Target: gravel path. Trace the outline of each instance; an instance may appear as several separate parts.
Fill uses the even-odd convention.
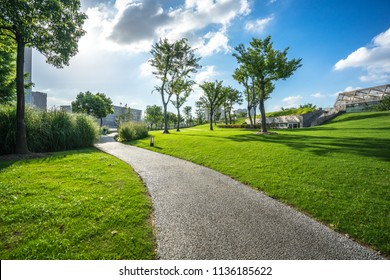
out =
[[[186,161],[135,147],[118,143],[106,135],[96,147],[130,164],[143,180],[147,187],[151,196],[154,209],[158,250],[158,258],[163,259],[303,259],[382,259],[379,255],[293,209],[218,172]]]

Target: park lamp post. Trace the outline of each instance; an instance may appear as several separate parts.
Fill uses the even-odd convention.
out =
[[[154,138],[152,135],[150,138],[150,147],[154,147]]]

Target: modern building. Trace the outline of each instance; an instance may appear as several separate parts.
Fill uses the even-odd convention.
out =
[[[377,104],[385,97],[390,95],[390,84],[384,85],[362,89],[357,89],[352,91],[344,92],[339,94],[335,103],[334,108],[339,111],[353,112],[354,111],[363,111],[370,110],[371,107]]]
[[[25,102],[28,104],[33,106],[41,110],[46,111],[47,111],[47,94],[42,92],[38,92],[32,91],[30,95],[30,101],[29,103]]]
[[[114,113],[109,115],[104,118],[103,119],[103,126],[113,127],[117,127],[118,125],[118,120],[121,115],[125,122],[126,121],[141,122],[142,110],[135,109],[121,106],[115,106],[114,104]]]

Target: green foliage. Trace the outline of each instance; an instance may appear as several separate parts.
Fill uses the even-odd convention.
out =
[[[118,132],[118,141],[122,142],[136,140],[144,138],[148,136],[148,126],[143,123],[128,122],[124,123],[121,123]]]
[[[271,36],[267,36],[264,40],[253,38],[248,48],[241,44],[235,48],[236,53],[233,54],[239,64],[239,68],[235,73],[234,78],[245,85],[245,78],[247,87],[251,86],[252,90],[257,90],[260,110],[262,118],[262,131],[267,132],[266,121],[266,117],[264,103],[265,100],[270,97],[270,93],[274,90],[273,82],[281,79],[285,79],[291,76],[301,65],[301,59],[296,59],[288,60],[287,57],[288,48],[282,51],[276,50],[273,49],[273,44],[271,41]],[[248,82],[248,76],[252,81],[251,85]],[[247,88],[247,92],[251,91]]]
[[[150,61],[150,64],[156,69],[153,73],[156,77],[161,80],[161,85],[155,87],[155,91],[159,92],[162,98],[164,113],[164,133],[169,133],[168,126],[167,105],[169,104],[171,97],[175,94],[177,97],[175,108],[180,107],[179,104],[180,99],[179,97],[182,93],[189,94],[193,83],[190,79],[190,75],[197,72],[197,69],[201,67],[197,62],[201,59],[195,56],[195,50],[190,47],[187,43],[187,39],[184,38],[173,43],[169,43],[168,39],[162,39],[152,47],[151,53],[153,57]]]
[[[95,121],[89,116],[81,114],[72,114],[62,111],[57,111],[43,112],[27,106],[26,113],[26,120],[28,147],[31,152],[49,152],[73,149],[92,146],[100,134]],[[10,154],[15,152],[16,130],[16,117],[15,108],[10,106],[5,106],[0,108],[0,154]]]
[[[14,41],[9,37],[3,36],[0,40],[0,104],[6,104],[15,101],[15,96],[16,90],[15,86],[16,68],[15,62],[16,56],[16,49]]]
[[[305,107],[301,106],[298,108],[293,108],[283,109],[283,107],[281,111],[267,113],[266,116],[269,117],[285,116],[290,115],[301,115],[312,112],[316,110],[316,107]]]
[[[94,149],[86,149],[77,151],[55,153],[49,156],[32,160],[0,161],[0,259],[53,260],[79,260],[132,259],[137,260],[154,259],[155,255],[153,228],[151,223],[152,207],[144,185],[129,165],[111,156]]]
[[[33,47],[43,54],[47,58],[47,62],[59,68],[69,64],[70,58],[76,54],[78,50],[78,41],[85,33],[82,27],[87,16],[80,11],[80,0],[48,0],[44,1],[30,0],[22,1],[0,1],[0,40],[5,37],[10,38],[16,43],[16,81],[17,109],[16,116],[17,120],[15,150],[19,154],[25,154],[29,152],[27,143],[25,119],[24,92],[25,88],[24,81],[24,53],[25,47]]]
[[[146,109],[145,116],[145,120],[150,126],[151,131],[153,129],[153,125],[157,125],[156,126],[161,123],[162,123],[163,119],[163,114],[162,109],[160,106],[154,105],[152,106],[148,106]]]
[[[77,95],[76,100],[72,102],[72,112],[79,113],[83,113],[94,116],[100,120],[100,124],[102,127],[102,118],[106,117],[108,114],[112,114],[114,111],[112,102],[110,98],[103,93],[99,93],[93,94],[88,91],[84,93],[82,91]]]
[[[209,111],[210,126],[210,130],[213,130],[213,121],[217,119],[215,115],[216,111],[220,105],[222,105],[223,101],[225,100],[226,96],[225,97],[226,91],[222,85],[222,81],[216,81],[214,82],[204,82],[203,84],[199,85],[201,89],[202,89],[204,94],[200,97],[199,104],[205,108]]]
[[[386,111],[390,110],[390,95],[389,95],[385,97],[380,101],[380,103],[374,107],[375,110],[380,111]]]
[[[219,171],[305,212],[340,232],[347,233],[354,239],[369,245],[390,256],[390,226],[389,222],[390,196],[389,188],[390,160],[390,131],[389,126],[390,112],[377,112],[375,113],[365,113],[343,114],[326,125],[298,130],[279,130],[277,134],[259,135],[250,130],[238,129],[224,129],[216,128],[214,132],[209,132],[206,126],[199,126],[168,135],[151,132],[159,146],[151,148],[147,140],[138,141],[136,145],[145,148],[183,158]]]

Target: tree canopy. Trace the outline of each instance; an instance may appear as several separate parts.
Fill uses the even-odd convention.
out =
[[[81,113],[85,113],[93,116],[100,119],[100,126],[102,126],[102,119],[108,115],[114,113],[113,104],[110,98],[103,93],[99,93],[93,94],[88,91],[84,93],[82,91],[77,95],[76,100],[72,102],[72,112]]]
[[[264,40],[253,38],[250,43],[250,47],[246,48],[243,44],[238,45],[235,49],[236,52],[232,54],[236,58],[242,72],[245,75],[254,79],[253,84],[258,92],[260,112],[261,112],[261,121],[262,125],[261,132],[267,132],[266,122],[266,118],[264,102],[269,96],[270,90],[274,88],[273,82],[281,79],[283,80],[291,76],[301,65],[301,59],[296,59],[288,60],[287,55],[289,48],[287,48],[282,51],[273,49],[273,44],[271,41],[271,36],[267,36]]]
[[[201,58],[196,57],[194,51],[187,43],[187,39],[184,38],[173,43],[171,43],[165,38],[153,45],[151,52],[153,57],[149,62],[155,69],[153,73],[161,82],[161,84],[155,87],[155,91],[160,93],[162,100],[164,112],[164,133],[169,133],[168,128],[168,123],[167,106],[169,103],[173,94],[179,95],[187,89],[179,86],[180,85],[185,85],[190,79],[190,74],[197,72],[197,69],[201,66],[197,63]]]
[[[16,153],[22,154],[28,152],[25,123],[24,119],[25,111],[24,84],[24,51],[25,47],[33,47],[45,56],[48,63],[60,68],[69,64],[70,58],[76,54],[78,50],[78,41],[86,33],[82,28],[84,22],[87,17],[84,13],[80,12],[80,0],[10,0],[8,1],[0,1],[0,38],[11,38],[16,44],[16,77],[17,111],[16,146]]]
[[[215,116],[216,111],[218,108],[223,102],[225,98],[225,93],[224,88],[222,84],[222,81],[216,81],[214,82],[204,82],[203,84],[199,85],[202,90],[203,90],[204,94],[200,99],[199,102],[208,110],[209,116],[210,130],[213,130],[213,120]]]

